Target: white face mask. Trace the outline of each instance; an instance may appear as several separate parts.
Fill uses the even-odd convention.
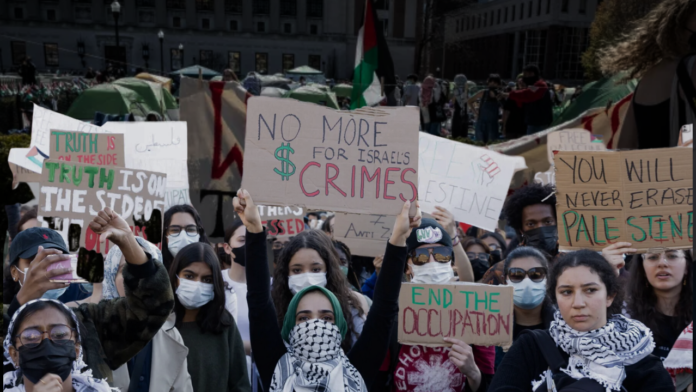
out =
[[[412,283],[431,284],[437,284],[449,282],[454,276],[453,269],[449,263],[429,262],[421,266],[411,265],[411,268],[413,272],[413,276]]]
[[[168,242],[168,248],[172,255],[175,256],[177,255],[179,251],[188,245],[199,242],[200,238],[199,233],[192,237],[182,231],[179,235],[175,237],[171,236],[167,236]]]
[[[546,295],[546,278],[539,282],[533,282],[528,276],[520,282],[514,283],[507,279],[507,284],[514,287],[514,294],[513,299],[514,305],[522,309],[533,309],[540,305],[543,301]]]
[[[288,277],[288,284],[289,288],[293,294],[295,294],[303,289],[307,287],[314,286],[318,286],[325,287],[327,283],[326,273],[323,272],[319,273],[304,273],[296,275],[292,275]]]
[[[213,284],[193,281],[177,277],[179,282],[179,287],[175,290],[181,304],[188,309],[197,309],[203,306],[209,302],[214,298]]]

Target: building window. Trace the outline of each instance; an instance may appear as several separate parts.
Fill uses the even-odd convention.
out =
[[[307,17],[314,18],[323,18],[323,0],[307,0],[306,7],[307,5]]]
[[[579,13],[584,15],[587,11],[587,0],[580,0],[579,5]]]
[[[253,0],[253,5],[252,9],[254,15],[269,15],[270,13],[270,0]]]
[[[456,20],[456,25],[455,32],[458,33],[459,33],[459,20]]]
[[[178,70],[182,68],[182,52],[177,48],[172,48],[170,51],[170,58],[171,66],[172,70]]]
[[[286,34],[291,34],[292,32],[292,25],[289,23],[284,23],[283,28],[283,32]]]
[[[480,29],[482,25],[483,17],[482,19],[481,15],[478,15],[477,28]]]
[[[243,0],[225,0],[225,13],[232,14],[241,14],[243,10]]]
[[[546,11],[547,14],[550,14],[551,10],[551,0],[547,0],[547,4]]]
[[[562,0],[561,11],[563,13],[568,13],[569,11],[569,0]]]
[[[182,27],[181,22],[181,18],[176,16],[172,18],[172,26],[175,28],[180,28]]]
[[[502,10],[500,9],[498,9],[497,16],[497,24],[500,24],[501,22],[501,16]]]
[[[229,23],[229,27],[231,31],[238,31],[238,21],[236,20],[230,20]]]
[[[387,37],[389,36],[388,31],[389,33],[389,28],[388,24],[389,20],[387,19],[383,20],[378,20],[378,28],[381,28],[382,31],[384,36]]]
[[[203,18],[201,21],[201,28],[204,30],[210,30],[211,26],[210,25],[210,19],[206,18]]]
[[[213,68],[213,51],[211,50],[200,50],[199,54],[200,58],[200,65],[205,66],[203,67]]]
[[[584,28],[565,27],[560,30],[560,39],[559,52],[555,54],[557,55],[556,74],[558,78],[573,80],[579,80],[584,78],[584,72],[581,61],[581,55],[587,49],[588,43],[588,29]]]
[[[511,21],[515,21],[516,15],[516,7],[514,4],[512,7],[511,17]]]
[[[484,14],[483,17],[483,27],[487,27],[488,21],[488,14]]]
[[[504,13],[504,23],[507,23],[508,21],[508,7],[506,7]]]
[[[11,41],[11,48],[12,62],[14,66],[20,65],[26,56],[26,43],[23,41]]]
[[[56,21],[56,11],[53,9],[48,9],[46,12],[46,19],[49,21]]]
[[[266,27],[265,22],[261,21],[259,22],[257,22],[257,32],[261,32],[261,33],[266,31]]]
[[[520,4],[520,20],[523,20],[524,16],[524,3]]]
[[[536,0],[538,1],[537,8],[537,16],[539,16],[541,15],[542,7],[542,0]]]
[[[154,8],[155,6],[155,1],[153,0],[137,0],[136,2],[136,6],[139,7],[147,7]]]
[[[241,56],[240,52],[235,51],[231,51],[229,52],[228,53],[228,66],[235,74],[240,75],[241,73],[241,59],[240,61]]]
[[[139,22],[142,23],[154,23],[155,19],[153,11],[141,11],[138,13],[139,17]]]
[[[310,35],[318,35],[318,26],[315,24],[311,24],[310,27]]]
[[[185,10],[185,0],[167,0],[166,5],[167,9]]]
[[[211,0],[195,0],[196,11],[213,11],[213,1]]]
[[[283,70],[284,72],[290,70],[294,68],[294,54],[283,54],[282,57]]]
[[[44,51],[45,65],[48,67],[59,67],[58,55],[59,57],[58,50],[58,43],[44,43]]]
[[[261,74],[266,74],[268,70],[268,54],[266,53],[256,53],[255,56],[255,71]]]
[[[321,55],[312,55],[310,54],[308,58],[308,63],[309,67],[319,70],[321,70]]]
[[[14,9],[14,15],[15,19],[24,19],[24,12],[23,8],[19,8],[19,7]]]
[[[524,53],[517,60],[517,65],[518,69],[522,69],[529,64],[537,64],[541,69],[541,75],[545,74],[543,67],[545,63],[547,43],[547,36],[548,30],[529,30],[524,32],[519,42],[518,53]],[[578,55],[578,61],[580,61],[580,55]]]
[[[280,15],[283,16],[287,16],[296,17],[297,15],[297,0],[281,0],[280,5]]]
[[[530,18],[532,17],[533,9],[533,2],[531,1],[529,2],[528,13],[528,18]]]

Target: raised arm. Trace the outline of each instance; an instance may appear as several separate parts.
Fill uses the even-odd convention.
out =
[[[471,263],[465,251],[461,242],[461,238],[458,238],[458,233],[453,215],[446,209],[436,205],[436,211],[433,212],[433,217],[437,220],[450,235],[453,240],[453,248],[454,260],[460,282],[474,282],[474,275]]]
[[[235,211],[247,228],[246,243],[246,254],[247,300],[249,309],[250,339],[252,352],[265,390],[268,390],[276,364],[287,351],[281,337],[281,332],[276,319],[276,313],[270,293],[270,273],[268,265],[266,247],[266,234],[263,228],[258,210],[250,196],[246,190],[240,190],[233,201]]]
[[[372,307],[369,312],[361,335],[353,347],[347,355],[351,362],[361,374],[368,388],[372,383],[387,353],[390,341],[389,336],[398,315],[398,301],[402,278],[407,258],[406,241],[412,230],[421,224],[421,216],[419,208],[414,218],[409,218],[408,213],[410,206],[410,202],[406,202],[396,220],[392,235],[387,245],[381,270],[376,281]]]

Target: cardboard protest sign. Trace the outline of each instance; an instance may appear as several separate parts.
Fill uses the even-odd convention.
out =
[[[55,130],[50,130],[50,143],[49,152],[51,159],[76,163],[84,163],[93,165],[125,167],[124,138],[124,134],[109,134],[89,133]]]
[[[235,217],[232,200],[240,186],[243,172],[244,150],[244,140],[246,121],[246,98],[251,96],[238,82],[216,82],[182,77],[180,84],[180,118],[196,126],[196,132],[190,132],[188,139],[188,147],[190,154],[188,164],[191,201],[194,207],[199,211],[203,225],[209,238],[224,238],[225,224],[231,222]],[[291,204],[284,200],[270,205],[286,205]],[[255,202],[258,195],[254,194]]]
[[[286,240],[300,233],[305,230],[304,218],[305,214],[304,208],[292,206],[267,206],[259,205],[258,208],[262,220],[262,224],[266,227],[268,236],[276,238],[280,240]]]
[[[54,160],[48,160],[44,162],[39,200],[39,213],[51,228],[61,231],[67,231],[68,247],[71,252],[77,251],[81,248],[103,254],[108,253],[108,243],[103,247],[99,242],[99,236],[88,228],[88,224],[101,209],[108,206],[121,216],[129,225],[133,226],[135,234],[156,243],[161,242],[161,236],[166,178],[165,174],[133,169],[92,165]],[[59,223],[56,218],[61,218]]]
[[[245,151],[245,164],[247,172],[242,181],[242,188],[249,190],[255,200],[265,204],[288,204],[340,212],[398,214],[406,200],[414,201],[417,196],[418,140],[419,115],[416,107],[383,107],[362,109],[350,112],[338,111],[294,100],[264,97],[253,97],[248,100]]]
[[[432,213],[438,205],[450,210],[456,220],[492,231],[497,227],[500,214],[518,161],[524,158],[507,156],[490,150],[454,141],[420,132],[419,151],[419,199],[421,210]]]
[[[513,287],[504,285],[490,285],[470,283],[430,284],[403,283],[399,297],[398,340],[400,344],[434,346],[449,346],[442,338],[449,337],[461,340],[468,344],[487,346],[493,345],[508,346],[512,344],[513,324]]]
[[[592,152],[557,152],[555,156],[557,211],[560,250],[593,249],[599,250],[612,243],[623,241],[631,242],[633,246],[643,252],[656,248],[685,249],[693,247],[693,175],[692,150],[685,148],[666,148],[649,150]]]
[[[587,130],[583,129],[574,128],[572,129],[565,129],[547,134],[547,147],[549,163],[554,164],[553,151],[605,151],[606,147],[603,141],[603,135],[594,134]]]
[[[375,257],[379,255],[383,255],[395,224],[396,216],[392,216],[375,214],[350,214],[338,213],[335,218],[334,227],[334,239],[344,243],[350,248],[352,255],[371,257]]]

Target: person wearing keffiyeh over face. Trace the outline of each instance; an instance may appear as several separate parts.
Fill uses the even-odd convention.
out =
[[[336,300],[321,289],[316,293],[307,289],[297,292],[303,296],[290,302],[297,305],[297,311],[288,310],[282,331],[276,320],[276,313],[270,294],[269,273],[266,252],[266,236],[257,208],[246,190],[240,190],[233,201],[235,210],[247,228],[246,246],[247,261],[246,265],[251,344],[254,355],[264,390],[274,392],[303,392],[307,391],[360,392],[368,390],[379,370],[380,365],[387,352],[390,332],[398,312],[398,299],[406,258],[406,241],[412,229],[420,225],[420,210],[413,219],[408,216],[410,202],[406,202],[396,220],[385,254],[381,272],[376,285],[373,305],[370,309],[362,333],[350,350],[346,354],[340,347],[348,328]]]
[[[621,314],[622,295],[617,276],[612,268],[599,253],[588,250],[565,253],[554,266],[547,282],[547,292],[558,309],[548,331],[538,330],[525,332],[516,340],[498,368],[489,390],[499,392],[583,391],[594,392],[628,391],[633,392],[651,392],[674,391],[673,383],[658,357],[651,354],[655,344],[650,330],[643,323],[626,317]]]
[[[82,358],[82,338],[80,324],[75,314],[65,305],[58,301],[49,299],[36,299],[28,302],[15,312],[9,325],[8,333],[3,343],[5,363],[14,366],[16,370],[3,374],[3,392],[23,392],[29,390],[36,392],[51,392],[55,391],[68,392],[106,392],[111,390],[106,380],[95,379]]]

